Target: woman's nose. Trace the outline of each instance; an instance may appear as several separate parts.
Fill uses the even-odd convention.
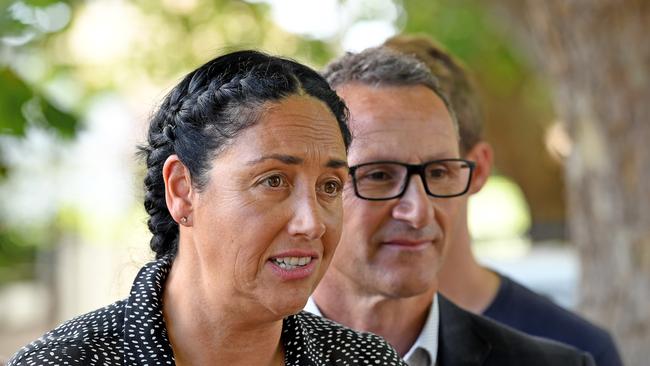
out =
[[[302,236],[309,240],[316,240],[320,238],[324,235],[326,228],[320,213],[316,197],[305,197],[296,200],[295,209],[288,228],[290,236]]]
[[[399,198],[397,203],[393,208],[393,217],[398,220],[404,221],[410,224],[414,229],[419,229],[431,223],[434,218],[434,210],[433,205],[426,191],[422,181],[419,177],[413,176],[410,180],[404,194]]]

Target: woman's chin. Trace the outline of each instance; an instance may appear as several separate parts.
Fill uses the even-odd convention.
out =
[[[304,307],[308,299],[309,295],[295,294],[295,296],[285,296],[285,297],[272,302],[267,304],[267,308],[275,315],[279,318],[284,318],[291,315],[295,314],[301,311]]]

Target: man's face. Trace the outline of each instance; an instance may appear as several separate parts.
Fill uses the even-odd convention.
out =
[[[408,297],[426,293],[435,289],[436,277],[444,259],[453,225],[459,214],[463,201],[461,197],[449,198],[436,198],[427,195],[420,176],[412,175],[403,197],[384,201],[368,201],[355,196],[352,180],[348,180],[343,193],[344,221],[342,237],[327,276],[343,278],[359,291],[369,294],[378,294],[394,298]],[[377,161],[393,161],[412,164],[421,164],[432,160],[459,157],[458,139],[451,117],[443,102],[433,91],[423,86],[375,87],[355,83],[344,85],[336,90],[350,108],[350,125],[354,138],[349,150],[348,161],[350,166]]]

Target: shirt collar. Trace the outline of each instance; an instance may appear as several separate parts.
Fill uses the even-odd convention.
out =
[[[438,297],[436,293],[433,299],[433,303],[430,310],[423,328],[415,342],[404,357],[404,360],[408,361],[418,349],[422,349],[429,355],[430,365],[435,365],[437,359],[439,324],[439,310]]]
[[[428,354],[431,366],[436,364],[438,345],[439,323],[439,312],[438,297],[436,293],[433,299],[433,303],[430,310],[423,328],[415,342],[404,357],[407,362],[417,349],[423,349]],[[309,298],[304,308],[304,310],[319,316],[323,316],[320,310],[311,296]]]
[[[314,298],[310,296],[307,301],[306,306],[305,304],[304,310],[316,315],[323,317],[322,312],[321,314],[320,310],[313,299]]]
[[[168,364],[173,364],[173,352],[167,334],[162,309],[162,295],[165,281],[170,270],[173,260],[169,255],[147,264],[140,270],[135,279],[125,308],[124,337],[125,365]]]

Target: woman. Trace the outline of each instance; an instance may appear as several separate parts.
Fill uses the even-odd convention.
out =
[[[346,150],[350,140],[344,104],[315,71],[296,63],[249,50],[218,57],[188,75],[171,91],[151,121],[147,144],[141,148],[147,162],[145,207],[150,216],[151,244],[157,259],[138,272],[129,298],[65,323],[15,354],[9,365],[87,364],[92,365],[178,364],[183,365],[259,365],[402,364],[394,350],[376,335],[358,333],[300,310],[328,267],[341,233],[342,215],[341,190],[347,177]]]

